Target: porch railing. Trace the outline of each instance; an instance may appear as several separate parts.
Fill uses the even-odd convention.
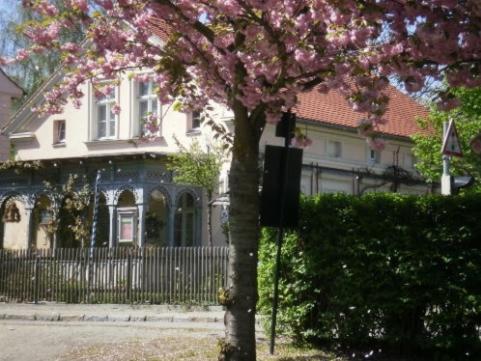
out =
[[[0,301],[15,302],[29,302],[48,301],[74,303],[120,303],[173,304],[197,304],[208,305],[217,304],[218,289],[227,285],[228,248],[224,247],[132,248],[120,247],[117,248],[95,248],[91,254],[88,249],[20,250],[0,250]]]

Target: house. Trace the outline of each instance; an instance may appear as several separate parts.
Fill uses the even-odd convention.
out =
[[[88,219],[93,217],[92,205],[78,206],[89,192],[84,187],[97,185],[98,195],[97,227],[94,240],[96,246],[139,245],[189,246],[208,245],[206,219],[209,205],[203,190],[198,187],[175,183],[165,164],[166,156],[178,151],[178,142],[186,146],[196,139],[204,148],[213,143],[212,133],[196,113],[183,113],[159,104],[151,81],[140,81],[126,75],[121,75],[113,93],[97,98],[91,83],[83,86],[84,99],[79,109],[68,103],[61,114],[42,116],[30,110],[42,102],[43,94],[62,78],[60,70],[51,76],[15,113],[3,131],[8,137],[15,152],[15,159],[4,164],[0,173],[0,210],[2,225],[0,232],[0,247],[11,249],[73,247],[90,244]],[[357,132],[358,123],[365,115],[353,111],[339,93],[332,91],[325,95],[314,90],[300,94],[297,109],[298,125],[314,142],[304,152],[301,188],[304,193],[343,192],[358,194],[369,191],[391,190],[417,194],[430,192],[431,188],[416,175],[410,135],[423,131],[416,126],[416,118],[426,116],[426,110],[409,97],[394,88],[389,88],[391,103],[386,116],[389,122],[379,129],[387,144],[383,151],[372,150]],[[213,213],[213,245],[225,245],[226,238],[222,231],[222,221],[225,217],[225,202],[218,201]],[[143,119],[147,113],[163,114],[162,123],[154,138],[147,142],[142,139]],[[210,116],[228,128],[232,127],[232,112],[216,105]],[[268,124],[261,141],[261,149],[267,144],[281,144],[282,140],[274,136],[274,127]],[[228,192],[228,165],[225,166],[219,178],[219,195]],[[112,110],[115,103],[120,104],[121,110],[118,114]]]
[[[358,124],[367,115],[353,111],[339,92],[331,91],[325,94],[314,91],[300,93],[296,110],[298,125],[312,141],[312,145],[304,150],[303,167],[301,186],[303,193],[308,194],[342,192],[356,194],[372,191],[392,191],[413,194],[423,194],[432,191],[432,185],[427,185],[417,173],[415,167],[415,159],[411,150],[412,146],[411,135],[425,133],[430,130],[420,129],[416,120],[426,117],[428,113],[426,108],[407,95],[389,85],[386,92],[391,99],[385,116],[387,123],[379,126],[379,132],[386,145],[382,151],[371,149],[365,138],[358,133]],[[282,140],[273,138],[274,132],[271,125],[265,133],[261,146],[262,150],[264,144],[281,144]]]

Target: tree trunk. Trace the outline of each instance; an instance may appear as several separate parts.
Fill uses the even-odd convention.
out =
[[[255,361],[256,357],[255,326],[255,320],[257,296],[257,259],[259,232],[258,218],[259,210],[258,184],[259,180],[258,168],[259,142],[259,134],[252,120],[248,118],[247,110],[240,105],[234,112],[235,136],[229,180],[230,204],[229,224],[230,240],[229,277],[227,291],[227,309],[225,318],[226,324],[226,341],[221,352],[220,360],[239,361]]]

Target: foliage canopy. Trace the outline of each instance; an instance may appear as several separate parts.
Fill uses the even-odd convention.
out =
[[[280,324],[285,332],[299,340],[357,349],[401,352],[411,360],[417,354],[423,354],[428,360],[478,360],[481,350],[478,330],[481,325],[481,284],[479,279],[481,260],[481,226],[479,219],[481,208],[481,197],[477,194],[451,197],[435,196],[408,196],[378,193],[359,197],[340,194],[303,198],[299,230],[286,236],[282,254],[280,292]],[[276,252],[275,233],[265,229],[260,253],[259,280],[260,308],[266,314],[271,310],[273,272]]]
[[[456,95],[460,102],[460,106],[457,108],[448,112],[441,112],[432,107],[429,117],[420,124],[431,127],[434,131],[431,135],[417,135],[413,137],[415,144],[413,151],[416,157],[416,167],[419,171],[428,181],[435,182],[439,182],[442,172],[442,161],[441,152],[443,133],[443,123],[452,119],[454,120],[457,128],[463,153],[463,158],[452,157],[451,164],[451,170],[453,175],[460,175],[469,174],[473,176],[478,180],[481,180],[481,156],[474,153],[470,146],[471,140],[481,132],[481,88],[470,89],[462,88],[458,88],[451,91]],[[477,190],[481,190],[479,181],[478,181],[472,189]]]

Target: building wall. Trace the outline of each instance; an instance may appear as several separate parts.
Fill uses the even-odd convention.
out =
[[[50,159],[95,156],[124,153],[137,153],[154,152],[171,153],[177,151],[176,138],[182,145],[188,145],[193,138],[195,133],[189,133],[190,114],[175,111],[172,106],[164,106],[162,111],[165,115],[161,128],[161,137],[155,140],[143,141],[135,138],[135,128],[138,124],[139,120],[134,104],[135,80],[123,78],[117,90],[116,97],[121,108],[117,123],[117,135],[115,139],[103,140],[96,140],[93,128],[95,116],[95,103],[91,86],[85,85],[83,90],[86,96],[78,110],[70,103],[66,105],[62,114],[43,117],[33,114],[34,119],[29,122],[18,131],[11,138],[16,147],[16,160]],[[64,144],[54,144],[54,121],[65,120],[66,126],[66,139]]]
[[[83,90],[86,96],[78,110],[68,103],[62,114],[43,117],[33,114],[23,116],[24,125],[10,136],[15,147],[17,160],[38,160],[116,155],[152,152],[168,154],[178,151],[177,140],[186,147],[194,138],[205,148],[215,144],[212,133],[206,125],[200,131],[190,132],[191,114],[175,111],[172,106],[164,106],[160,139],[146,142],[135,138],[135,129],[139,120],[136,109],[136,80],[123,77],[116,92],[116,98],[121,107],[117,122],[117,135],[115,139],[105,140],[96,140],[93,131],[95,116],[95,102],[91,86],[85,85]],[[386,147],[379,155],[378,162],[370,161],[370,150],[364,138],[351,129],[330,127],[323,124],[299,121],[298,125],[312,141],[312,145],[304,150],[302,179],[301,188],[304,193],[308,194],[340,192],[355,193],[361,188],[367,191],[382,191],[389,190],[389,186],[373,179],[361,179],[360,184],[355,184],[354,173],[361,170],[381,175],[388,166],[397,165],[413,173],[414,167],[410,141],[402,138],[386,138]],[[214,245],[225,245],[226,243],[221,221],[225,213],[221,207],[212,207],[212,230],[214,237]],[[261,140],[260,147],[262,153],[266,144],[283,145],[283,139],[275,137],[275,126],[267,125]],[[215,104],[211,116],[231,129],[233,113]],[[64,144],[54,144],[54,122],[64,120],[66,124],[66,138]],[[219,194],[228,191],[228,176],[229,162],[225,161],[219,180]],[[208,236],[207,223],[207,200],[204,197],[202,215],[202,244],[207,244]],[[423,186],[401,186],[401,192],[417,194],[425,193],[427,188]],[[339,142],[341,149],[339,156],[330,155],[331,142]],[[324,170],[313,173],[312,167]],[[332,169],[341,170],[345,173],[332,171]]]

